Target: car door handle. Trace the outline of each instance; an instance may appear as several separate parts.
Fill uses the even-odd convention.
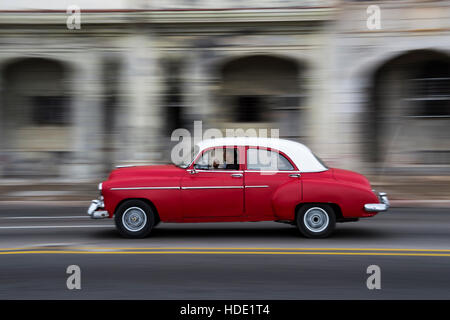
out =
[[[297,178],[300,177],[300,174],[290,174],[289,177]]]
[[[238,173],[240,174],[231,174],[231,177],[238,178],[240,178],[244,175],[242,174]]]

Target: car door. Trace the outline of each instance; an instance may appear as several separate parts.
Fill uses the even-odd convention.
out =
[[[244,152],[242,147],[225,146],[206,149],[200,154],[191,166],[186,170],[186,174],[181,181],[181,185],[183,218],[206,218],[229,217],[237,217],[243,215],[244,200],[244,186],[243,171],[240,164],[243,163]]]
[[[246,147],[245,193],[245,210],[249,220],[269,220],[276,219],[279,215],[295,211],[295,207],[301,199],[301,175],[294,163],[283,153],[277,150],[259,147]]]

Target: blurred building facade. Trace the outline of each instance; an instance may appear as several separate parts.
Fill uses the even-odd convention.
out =
[[[81,29],[68,30],[66,3],[39,5],[22,1],[0,5],[0,175],[2,179],[46,178],[69,180],[98,179],[117,164],[170,162],[171,132],[178,127],[192,130],[194,121],[202,121],[204,128],[278,128],[282,137],[303,142],[333,166],[359,170],[367,174],[450,174],[450,1],[313,1],[273,0],[261,1],[209,0],[123,1],[81,2]],[[381,29],[367,29],[367,6],[377,3],[381,10]]]

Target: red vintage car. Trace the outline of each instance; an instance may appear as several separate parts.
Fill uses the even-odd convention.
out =
[[[118,230],[125,237],[141,238],[149,235],[154,227],[160,222],[217,222],[274,221],[294,224],[304,236],[314,238],[326,237],[334,230],[336,222],[355,221],[363,217],[370,217],[389,208],[389,202],[385,193],[377,193],[371,189],[370,183],[363,175],[350,171],[328,167],[305,146],[299,143],[281,139],[259,138],[220,138],[202,141],[196,145],[195,154],[187,163],[178,165],[133,166],[120,167],[111,172],[108,180],[99,184],[100,198],[92,201],[87,213],[93,218],[114,218]]]

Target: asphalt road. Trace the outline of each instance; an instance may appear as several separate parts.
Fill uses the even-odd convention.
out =
[[[134,240],[120,238],[110,219],[92,220],[85,215],[85,207],[62,207],[54,205],[0,205],[0,299],[252,299],[450,299],[450,209],[418,209],[398,208],[372,218],[339,225],[331,238],[316,240],[302,238],[293,226],[277,223],[159,224],[150,238]],[[66,268],[70,265],[78,265],[81,269],[81,290],[68,290]],[[381,271],[381,290],[370,290],[366,287],[367,269],[371,265],[378,265]]]

